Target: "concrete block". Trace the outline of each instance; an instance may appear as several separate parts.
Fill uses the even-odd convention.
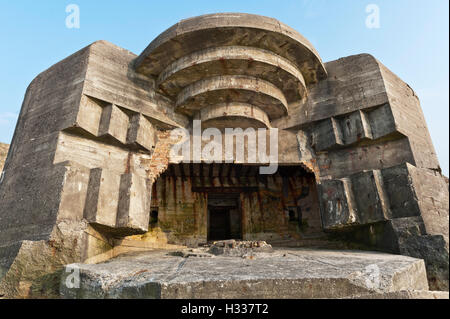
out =
[[[110,104],[103,108],[98,135],[101,136],[110,136],[125,144],[126,142],[129,123],[129,118],[127,114],[123,112],[120,108],[112,104]]]
[[[373,140],[390,134],[396,132],[396,127],[394,118],[391,110],[389,105],[385,103],[385,105],[378,107],[367,112],[367,117],[370,124],[370,128],[372,135]]]
[[[420,210],[410,175],[408,169],[407,164],[403,164],[381,170],[384,186],[389,198],[391,214],[393,218],[400,218],[405,217],[420,216]]]
[[[136,145],[145,149],[150,152],[154,147],[156,143],[156,137],[155,130],[152,124],[141,114],[136,114],[132,116],[129,127],[127,139],[127,143],[130,144]]]
[[[447,242],[449,241],[449,198],[448,185],[442,175],[432,170],[418,168],[411,165],[406,165],[411,178],[420,209],[422,218],[428,234],[440,234],[444,236]]]
[[[430,235],[425,232],[423,223],[415,222],[412,217],[407,218],[394,219],[388,223],[392,228],[397,238],[398,246],[398,253],[404,255],[422,259],[424,260],[427,268],[427,276],[431,289],[449,291],[449,256],[448,239],[441,235]]]
[[[81,220],[83,217],[83,213],[85,205],[85,202],[88,190],[88,184],[90,176],[90,169],[74,162],[67,161],[59,164],[60,165],[65,165],[66,169],[63,187],[60,197],[60,201],[58,219],[61,220]]]
[[[95,136],[97,136],[99,132],[100,122],[102,115],[102,109],[101,105],[91,98],[83,95],[80,102],[79,109],[76,120],[75,127],[79,127]]]
[[[322,211],[322,218],[324,229],[337,229],[354,225],[358,223],[356,207],[356,203],[352,192],[351,181],[345,178],[344,179],[323,181],[320,187]]]
[[[120,179],[120,190],[118,211],[117,220],[117,228],[128,229],[133,232],[145,232],[148,230],[151,199],[151,187],[146,179],[134,174],[123,174]]]
[[[352,175],[350,178],[358,213],[358,219],[361,224],[367,224],[387,220],[389,213],[389,202],[385,194],[383,183],[380,171],[375,170]]]
[[[340,132],[342,132],[342,140],[345,145],[349,145],[360,141],[364,139],[371,139],[372,137],[371,130],[368,122],[366,118],[366,114],[361,111],[356,111],[358,112],[353,112],[345,116],[338,119],[339,124],[340,128]]]
[[[85,207],[84,215],[88,222],[108,227],[115,228],[118,208],[120,180],[120,175],[112,171],[100,168],[96,168],[91,170],[90,174],[88,190]]]
[[[340,126],[337,120],[333,118],[330,118],[319,122],[314,128],[311,135],[311,146],[317,151],[324,151],[332,149],[339,145],[343,145],[342,135]]]

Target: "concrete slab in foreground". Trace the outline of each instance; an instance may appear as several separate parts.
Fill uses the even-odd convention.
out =
[[[77,264],[69,265],[61,281],[61,295],[66,298],[257,298],[345,298],[377,293],[383,293],[407,290],[428,290],[424,261],[403,256],[372,252],[325,251],[298,249],[277,249],[272,253],[257,253],[250,256],[236,257],[213,256],[205,253],[182,254],[183,257],[170,255],[167,251],[155,251],[127,254],[101,264]],[[73,267],[78,267],[80,272],[80,288],[68,288],[66,282],[73,282]]]

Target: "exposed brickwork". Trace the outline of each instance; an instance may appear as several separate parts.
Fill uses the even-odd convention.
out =
[[[157,131],[157,142],[154,151],[148,164],[149,169],[148,172],[148,177],[153,185],[156,180],[167,168],[169,164],[170,160],[170,152],[172,145],[178,142],[170,137],[171,131],[167,130],[165,131]]]

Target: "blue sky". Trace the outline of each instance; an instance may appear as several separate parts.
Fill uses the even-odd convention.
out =
[[[449,0],[443,0],[338,0],[242,0],[214,1],[210,0],[170,1],[119,0],[23,1],[0,0],[0,37],[1,41],[0,78],[0,142],[10,142],[26,88],[35,76],[55,63],[94,41],[104,39],[138,54],[160,33],[181,19],[207,13],[222,12],[246,12],[274,17],[296,29],[312,42],[325,62],[346,56],[361,53],[371,53],[409,84],[418,93],[443,171],[448,176],[449,166]],[[66,6],[73,3],[80,7],[80,29],[70,29],[66,27]],[[365,10],[368,4],[376,4],[380,9],[380,29],[367,29],[365,22],[368,15]]]

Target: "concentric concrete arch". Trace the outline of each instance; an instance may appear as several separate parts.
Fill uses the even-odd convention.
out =
[[[220,13],[200,16],[181,21],[162,33],[136,58],[134,65],[137,72],[152,78],[156,81],[157,90],[174,101],[177,112],[192,116],[203,107],[224,103],[243,103],[250,104],[267,113],[265,117],[273,120],[288,114],[288,104],[297,102],[307,97],[307,87],[327,77],[327,73],[319,55],[310,42],[299,33],[275,19],[256,15],[240,13]],[[201,97],[196,97],[198,88],[202,88]]]
[[[219,103],[229,103],[234,102],[251,104],[258,107],[266,112],[269,117],[274,118],[278,118],[287,114],[288,107],[287,102],[282,92],[272,84],[266,81],[256,78],[245,76],[220,76],[209,78],[198,81],[182,90],[179,94],[176,103],[176,110],[182,110],[187,113],[197,111],[205,107]]]
[[[159,75],[164,67],[187,54],[203,49],[220,46],[239,45],[266,49],[286,58],[296,65],[303,73],[308,84],[326,78],[326,70],[319,55],[310,42],[295,30],[273,18],[250,14],[240,13],[219,13],[199,16],[181,21],[160,34],[141,54],[136,60],[135,67],[138,72],[155,76]]]
[[[256,48],[237,46],[229,46],[223,47],[213,48],[197,51],[175,61],[165,68],[158,77],[156,84],[160,91],[171,96],[176,96],[182,88],[202,79],[222,75],[246,75],[260,78],[274,84],[277,87],[282,90],[288,102],[293,102],[302,98],[306,93],[306,86],[304,78],[301,72],[288,60],[280,56],[269,51]]]

